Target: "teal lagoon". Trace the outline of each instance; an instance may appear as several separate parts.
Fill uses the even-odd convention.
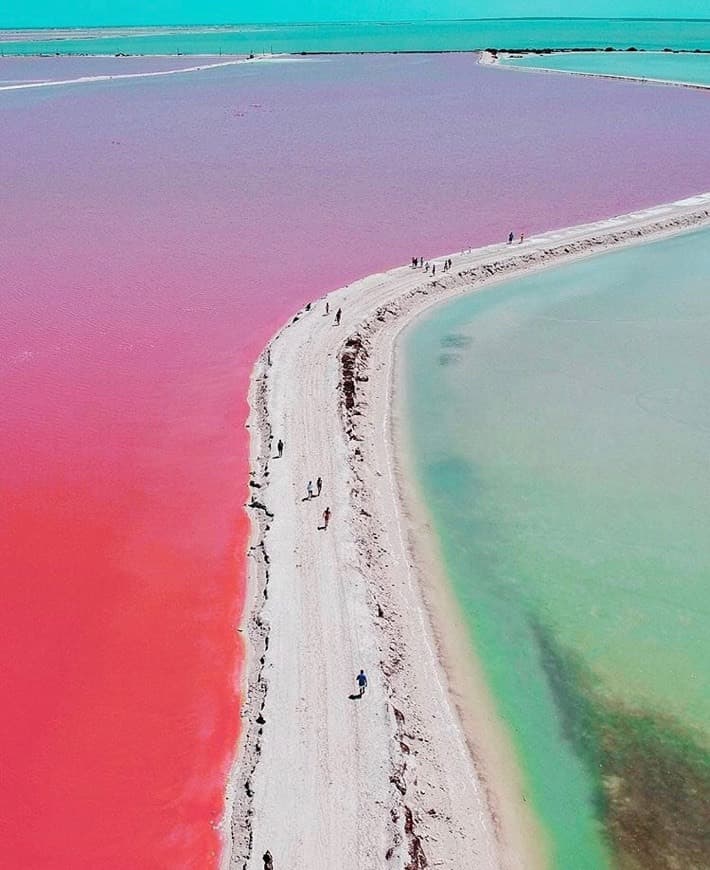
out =
[[[441,545],[445,569],[470,631],[470,637],[518,755],[529,796],[553,846],[553,866],[562,870],[710,866],[705,814],[710,791],[710,693],[708,686],[710,591],[710,382],[706,376],[710,362],[710,231],[706,230],[599,256],[517,279],[440,306],[405,333],[402,408],[412,452],[412,466]]]
[[[526,55],[520,58],[507,58],[500,60],[503,65],[521,68],[544,69],[561,72],[626,77],[641,79],[677,82],[697,85],[710,86],[710,55],[663,52],[609,52],[569,53],[565,52],[546,55]]]
[[[47,54],[224,54],[321,52],[468,51],[492,47],[501,49],[634,47],[649,49],[710,49],[710,20],[526,18],[522,19],[491,19],[387,23],[367,22],[327,24],[255,24],[203,27],[163,27],[0,30],[0,51],[6,55]]]

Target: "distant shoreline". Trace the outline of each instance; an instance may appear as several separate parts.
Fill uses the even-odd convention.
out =
[[[705,89],[710,86],[697,83],[600,73],[592,73],[537,67],[509,67],[499,63],[500,57],[527,56],[543,57],[558,54],[629,54],[710,55],[710,49],[674,49],[614,48],[610,47],[588,48],[581,47],[520,49],[508,48],[399,49],[367,50],[319,50],[255,52],[248,55],[242,52],[181,52],[149,53],[126,52],[104,53],[68,51],[46,52],[3,53],[3,46],[11,46],[13,41],[4,43],[0,38],[0,61],[34,58],[118,58],[233,58],[238,57],[246,59],[351,56],[479,54],[490,59],[489,64],[524,71],[547,72],[653,82]]]

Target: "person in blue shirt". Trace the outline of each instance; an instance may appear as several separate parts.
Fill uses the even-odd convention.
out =
[[[362,697],[368,684],[367,677],[362,669],[360,671],[356,678],[357,683],[359,687],[359,697]]]

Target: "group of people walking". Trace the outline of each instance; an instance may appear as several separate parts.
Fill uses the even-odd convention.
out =
[[[307,481],[306,491],[307,495],[305,500],[309,501],[321,495],[323,488],[323,481],[320,475],[316,479],[314,489],[314,484],[312,480]],[[358,688],[358,694],[356,697],[360,698],[364,695],[368,682],[365,672],[361,669],[359,673],[356,677],[356,681]],[[322,514],[322,525],[318,527],[321,530],[327,530],[331,519],[331,509],[327,505]],[[277,458],[282,458],[284,451],[284,442],[280,437],[277,443]]]
[[[314,496],[313,485],[313,481],[309,479],[307,486],[307,497],[310,501]],[[322,486],[322,478],[319,476],[316,480],[316,490],[315,497],[321,496]]]
[[[302,500],[308,501],[321,496],[323,485],[322,477],[318,476],[315,483],[315,488],[312,480],[309,480],[306,487],[306,497]],[[318,528],[322,530],[327,530],[330,521],[331,513],[330,507],[328,505],[323,512],[322,516],[323,520],[322,525]]]
[[[339,307],[335,313],[334,322],[335,325],[340,325],[341,320],[342,316],[342,308]],[[328,301],[325,301],[325,307],[324,316],[328,316],[330,312],[330,306]]]
[[[419,268],[423,268],[426,274],[436,275],[436,263],[425,262],[423,257],[411,257],[411,268],[415,269]],[[451,269],[453,264],[451,258],[447,258],[444,262],[443,267],[443,271],[447,271]],[[511,230],[507,239],[508,244],[512,245],[515,239],[515,233]],[[524,240],[524,233],[520,233],[517,243],[522,244]],[[470,253],[473,249],[470,247],[463,250],[462,253]]]
[[[436,273],[437,264],[433,263],[425,262],[422,257],[413,257],[411,260],[411,268],[415,269],[418,268],[423,268],[426,274],[430,274],[435,275]],[[443,271],[448,271],[452,266],[452,258],[447,258],[444,262],[443,267]]]
[[[306,487],[306,497],[304,501],[308,500],[309,501],[320,496],[322,491],[323,483],[322,478],[318,476],[315,483],[315,492],[313,481],[309,480]],[[322,530],[327,530],[329,524],[331,513],[330,507],[328,505],[323,512],[322,516],[323,520],[322,525],[318,528]]]
[[[306,500],[310,501],[321,496],[323,489],[323,478],[319,475],[315,481],[315,487],[313,480],[308,480],[306,487]],[[362,698],[368,685],[368,679],[362,668],[355,678],[358,689],[357,694],[350,697]],[[331,516],[331,506],[326,506],[322,514],[322,524],[318,528],[325,531],[329,527]],[[284,439],[279,438],[276,445],[276,458],[282,459],[284,453]],[[267,851],[263,857],[265,869],[272,870],[273,866],[273,860],[271,853]],[[334,325],[340,325],[342,316],[342,309],[338,307],[334,317]],[[412,267],[416,268],[424,264],[423,258],[412,258]],[[325,306],[325,316],[330,314],[330,306],[327,300]],[[443,269],[450,268],[451,261],[447,260]],[[432,274],[435,273],[436,265],[432,264]],[[427,262],[425,271],[429,272],[429,266]],[[306,309],[310,311],[310,303]]]

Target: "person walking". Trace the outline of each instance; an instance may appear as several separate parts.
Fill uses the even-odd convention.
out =
[[[522,233],[521,232],[519,240],[519,244],[522,244],[524,240],[524,234]]]
[[[512,244],[514,238],[514,234],[512,230],[511,230],[509,234],[508,240],[508,244]]]
[[[362,668],[356,678],[357,683],[359,688],[359,697],[363,697],[368,684],[367,676],[365,674]]]
[[[325,315],[328,315],[329,313],[329,303],[330,302],[326,301],[325,306]]]
[[[335,319],[335,325],[340,325],[342,313],[342,309],[338,308],[336,312]]]
[[[322,479],[320,476],[317,478],[316,485],[316,492],[317,496],[321,496],[322,486]]]
[[[313,484],[311,480],[309,480],[307,486],[307,496],[309,500],[313,498]]]
[[[283,442],[280,438],[277,443],[277,452],[278,458],[282,458],[283,454],[284,444]]]
[[[323,524],[322,529],[327,530],[329,524],[331,513],[329,506],[323,511]]]

